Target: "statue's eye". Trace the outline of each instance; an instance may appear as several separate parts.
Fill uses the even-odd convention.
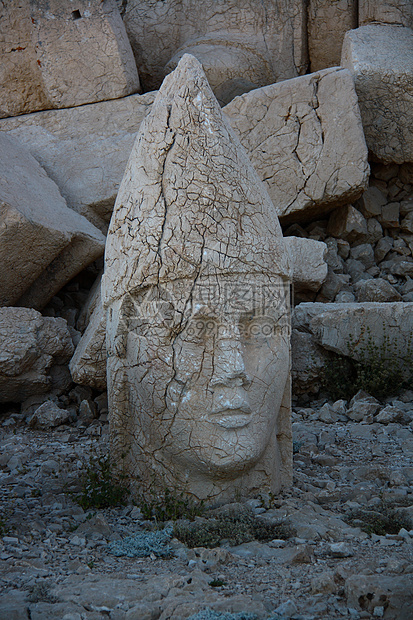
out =
[[[277,323],[272,317],[252,316],[251,318],[247,317],[240,321],[240,333],[246,342],[255,342],[272,336],[276,333],[277,327]]]
[[[185,340],[195,342],[199,342],[214,336],[218,333],[218,324],[215,319],[206,317],[197,317],[190,321],[182,332],[182,338]]]

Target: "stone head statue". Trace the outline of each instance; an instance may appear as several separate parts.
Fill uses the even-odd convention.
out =
[[[119,191],[109,231],[102,291],[107,314],[108,383],[112,456],[122,465],[136,491],[168,489],[183,491],[199,499],[220,500],[277,490],[291,478],[289,261],[275,209],[240,144],[225,119],[197,60],[186,54],[175,71],[165,79],[148,117],[143,121]]]

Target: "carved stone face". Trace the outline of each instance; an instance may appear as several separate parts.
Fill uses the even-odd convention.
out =
[[[188,475],[218,479],[235,478],[251,468],[262,458],[270,442],[276,442],[277,419],[289,375],[289,318],[288,294],[281,278],[273,277],[269,286],[268,277],[254,276],[253,281],[223,277],[201,281],[186,290],[182,283],[172,283],[161,290],[153,289],[142,299],[132,299],[120,312],[121,320],[117,329],[125,354],[123,402],[122,407],[130,420],[132,460],[134,450],[143,451],[147,458],[162,462],[171,469],[177,468]]]

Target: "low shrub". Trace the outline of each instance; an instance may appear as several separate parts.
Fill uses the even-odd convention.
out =
[[[115,474],[111,466],[109,456],[105,455],[91,456],[89,461],[82,476],[82,486],[81,493],[74,498],[83,509],[95,508],[98,509],[125,505],[129,492],[124,483],[124,477]]]
[[[295,532],[288,523],[275,523],[251,515],[239,515],[235,516],[221,515],[215,518],[205,519],[198,519],[194,522],[179,521],[174,524],[174,536],[190,548],[199,547],[213,548],[218,546],[224,541],[232,546],[255,540],[266,542],[276,539],[285,539],[293,536]]]

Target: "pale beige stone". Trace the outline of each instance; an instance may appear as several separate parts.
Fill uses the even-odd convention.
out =
[[[308,7],[308,39],[310,66],[312,72],[329,67],[340,65],[342,43],[346,32],[358,26],[357,6],[358,2],[353,0],[310,0]]]
[[[76,349],[70,364],[70,368],[73,379],[77,383],[104,390],[106,386],[106,316],[101,303],[100,290],[100,278],[98,278],[77,322],[78,329],[86,330]],[[327,266],[325,259],[327,248],[325,243],[309,239],[294,237],[285,237],[285,243],[290,255],[292,271],[292,280],[296,291],[307,290],[317,291],[324,281],[327,275]]]
[[[58,0],[50,0],[46,3],[42,0],[11,0],[2,4],[0,11],[1,32],[0,39],[0,49],[2,60],[0,68],[0,118],[27,113],[42,109],[67,107],[124,96],[140,90],[139,79],[133,55],[119,11],[114,0],[105,0],[93,3],[88,0],[79,0],[75,3]]]
[[[54,382],[50,371],[53,366],[64,364],[68,362],[73,352],[73,343],[65,320],[60,318],[43,317],[40,313],[32,309],[11,307],[0,309],[0,402],[21,402],[30,396],[47,393],[52,389],[59,387]]]
[[[100,278],[98,278],[77,322],[77,328],[85,332],[77,347],[70,364],[70,368],[73,379],[77,383],[104,390],[106,386],[106,316],[101,303],[100,288]],[[292,276],[295,291],[309,290],[317,292],[327,276],[327,266],[325,259],[327,248],[325,243],[309,239],[290,236],[284,239],[291,258]]]
[[[293,274],[292,279],[296,290],[307,290],[318,291],[321,286],[327,277],[328,267],[326,262],[327,246],[325,243],[311,239],[303,238],[292,236],[286,236],[285,242],[289,250],[292,263],[292,268]]]
[[[366,351],[369,332],[374,345],[380,349],[386,340],[398,355],[403,351],[404,344],[411,336],[413,329],[413,303],[391,302],[336,303],[301,303],[295,307],[292,316],[292,371],[294,391],[298,393],[317,391],[321,384],[325,370],[325,365],[332,353],[344,355],[356,360]],[[351,341],[361,344],[352,348]]]
[[[393,302],[366,302],[364,303],[346,303],[342,304],[304,303],[295,308],[293,318],[293,327],[313,334],[315,342],[325,349],[332,352],[350,356],[355,359],[359,359],[361,347],[355,347],[353,351],[349,350],[349,337],[356,343],[365,339],[370,331],[375,346],[380,347],[386,337],[391,344],[402,346],[407,341],[413,330],[413,303]]]
[[[0,254],[2,267],[0,274],[0,305],[20,305],[42,308],[60,288],[90,263],[100,256],[104,252],[105,237],[83,217],[68,208],[57,187],[38,163],[24,148],[3,133],[0,133]]]
[[[102,307],[99,294],[96,305],[85,331],[80,341],[77,346],[69,365],[70,372],[74,381],[82,385],[86,385],[94,388],[103,390],[107,387],[106,374],[106,363],[107,359],[106,348],[106,315]]]
[[[238,135],[261,179],[266,183],[269,194],[283,223],[293,222],[327,212],[337,205],[352,201],[367,187],[369,168],[367,161],[367,151],[353,81],[349,72],[340,68],[333,68],[265,87],[238,97],[225,107],[224,111]]]
[[[132,45],[142,81],[146,90],[158,88],[165,74],[165,67],[172,61],[168,68],[173,68],[183,54],[189,52],[201,61],[213,89],[220,88],[222,93],[229,90],[233,80],[261,86],[305,73],[307,65],[306,26],[306,8],[304,0],[218,0],[208,0],[201,2],[194,0],[184,0],[180,2],[169,0],[162,2],[155,0],[128,0],[124,4],[124,22]]]
[[[149,111],[156,93],[148,93],[144,95],[133,95],[116,100],[103,102],[68,109],[46,111],[0,120],[0,129],[23,144],[43,167],[58,186],[69,207],[86,217],[101,230],[106,231],[118,190],[140,123]]]
[[[363,214],[351,205],[347,205],[334,210],[329,219],[327,230],[328,234],[340,239],[343,239],[349,242],[356,242],[363,243],[366,239],[368,235],[367,222]]]
[[[387,164],[409,162],[413,159],[413,30],[396,25],[371,24],[346,33],[343,45],[341,64],[349,69],[354,78],[367,145],[373,157]]]
[[[102,296],[107,313],[108,385],[112,457],[130,477],[133,491],[170,488],[213,502],[278,489],[291,481],[289,282],[291,278],[289,256],[271,200],[220,109],[197,59],[186,54],[175,71],[165,79],[150,113],[142,123],[117,198],[107,240]]]
[[[413,4],[411,0],[358,0],[359,10],[358,8],[359,20],[359,25],[362,26],[372,22],[376,22],[403,25],[403,26],[413,28]]]

